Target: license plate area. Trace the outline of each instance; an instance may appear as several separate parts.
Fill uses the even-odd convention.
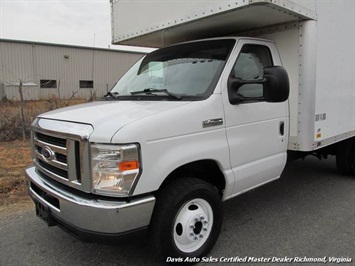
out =
[[[50,208],[38,201],[35,201],[36,211],[36,215],[47,223],[48,226],[52,226],[56,225],[56,223],[51,214],[51,212]]]

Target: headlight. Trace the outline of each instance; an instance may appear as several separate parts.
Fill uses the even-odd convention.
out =
[[[91,147],[92,172],[93,192],[97,194],[119,196],[127,196],[129,193],[139,173],[139,154],[138,145],[133,144],[127,145],[115,145],[93,144]]]

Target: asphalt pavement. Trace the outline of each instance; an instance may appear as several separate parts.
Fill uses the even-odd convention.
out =
[[[221,234],[213,250],[199,265],[320,265],[324,262],[328,265],[355,265],[355,177],[337,175],[334,159],[320,161],[315,158],[308,158],[304,161],[300,160],[293,162],[286,167],[281,179],[249,192],[224,203],[224,222]],[[49,227],[36,216],[33,209],[0,216],[0,266],[17,265],[52,265],[163,265],[148,247],[150,245],[141,237],[121,240],[114,244],[81,242],[57,227]]]

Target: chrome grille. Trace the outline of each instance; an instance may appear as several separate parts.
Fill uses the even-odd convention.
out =
[[[38,160],[38,164],[42,167],[48,171],[52,172],[52,173],[57,175],[63,178],[68,179],[68,171],[66,170],[61,169],[57,167],[43,161],[39,159]]]
[[[45,142],[43,143],[48,143],[53,145],[61,147],[66,148],[66,139],[55,137],[47,135],[37,132],[36,134],[36,138],[40,141]]]
[[[82,177],[91,175],[90,174],[88,148],[90,147],[87,139],[87,135],[80,134],[81,130],[88,134],[92,128],[90,125],[79,125],[74,123],[46,120],[36,120],[32,126],[33,156],[33,161],[38,172],[43,176],[50,178],[63,184],[80,190],[86,192],[90,192],[91,188],[90,178],[83,179]],[[53,128],[78,130],[78,134],[73,134],[73,132],[65,133],[58,131],[52,131],[48,129],[49,127]]]
[[[71,141],[66,139],[43,134],[44,133],[34,132],[34,142],[35,160],[37,164],[38,170],[49,176],[60,179],[69,180],[69,174],[68,176],[69,167],[67,161],[68,153],[72,145],[70,145]],[[80,167],[80,165],[76,165],[74,161],[74,167]],[[74,143],[74,150],[76,145]],[[80,173],[80,169],[78,172]]]

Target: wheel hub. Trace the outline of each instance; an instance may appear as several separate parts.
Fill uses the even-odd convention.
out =
[[[190,237],[191,241],[195,241],[199,239],[197,238],[202,238],[207,234],[208,228],[208,218],[207,218],[203,215],[199,216],[201,217],[192,218],[192,222],[187,230],[189,231],[189,239]]]

